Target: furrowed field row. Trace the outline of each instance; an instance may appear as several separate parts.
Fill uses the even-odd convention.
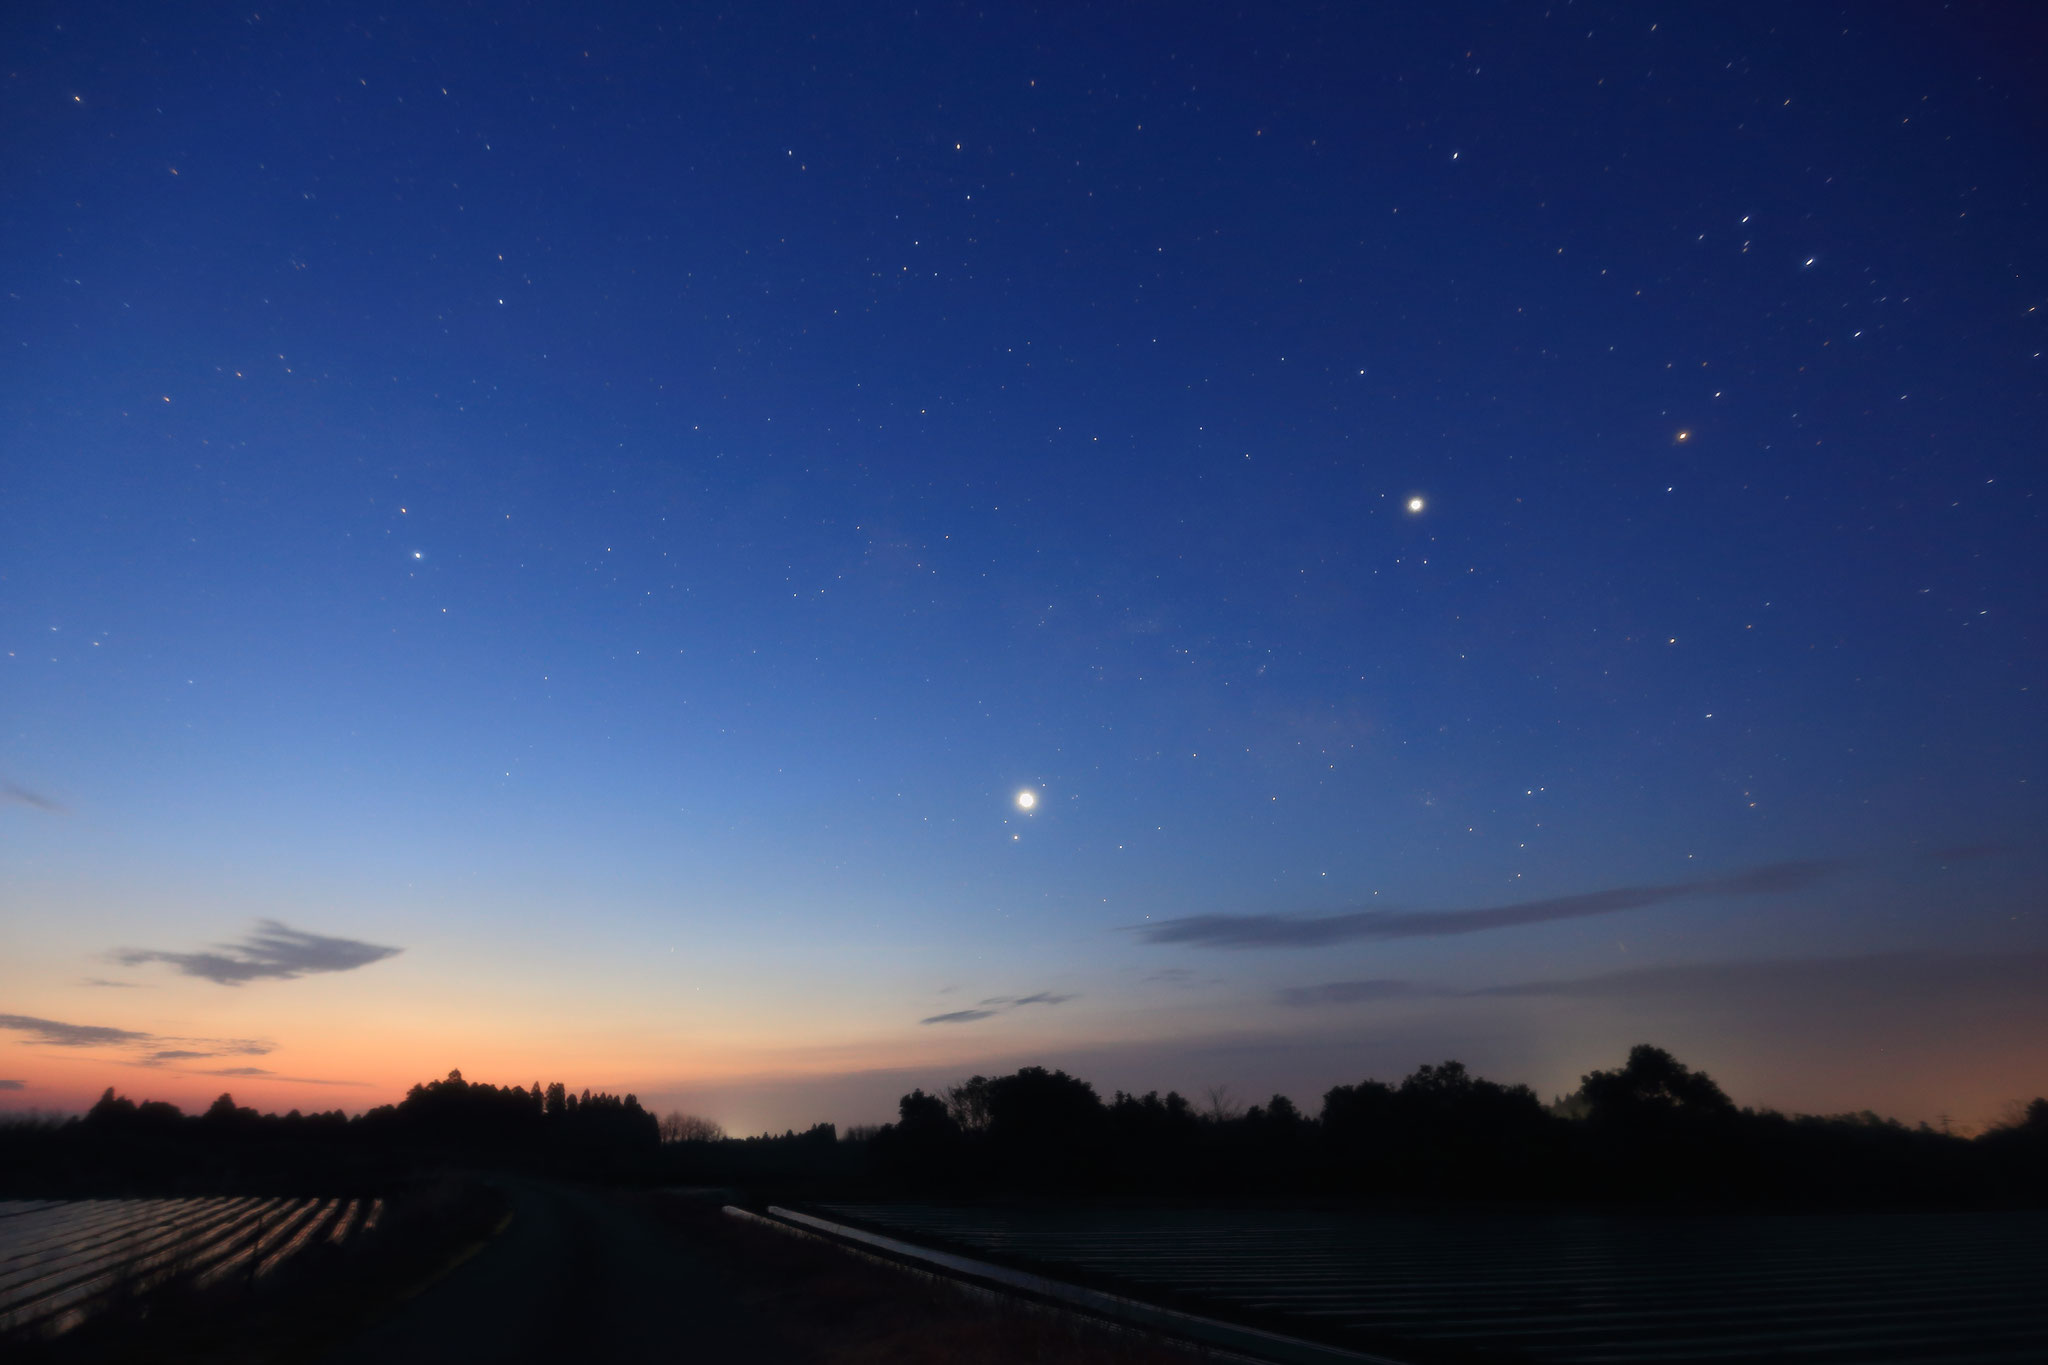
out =
[[[372,1229],[382,1212],[383,1200],[222,1198],[82,1201],[0,1206],[0,1227],[14,1233],[0,1265],[0,1332],[38,1324],[76,1325],[112,1290],[144,1291],[181,1276],[202,1287],[241,1273],[259,1280],[317,1243],[341,1244]]]
[[[835,1206],[833,1213],[904,1236],[1027,1260],[1056,1276],[1063,1265],[1145,1291],[1192,1297],[1231,1311],[1324,1324],[1365,1344],[1406,1340],[1498,1349],[1559,1363],[1635,1359],[1702,1362],[1786,1358],[1815,1362],[1946,1362],[1974,1365],[2038,1356],[2048,1336],[2048,1310],[2037,1289],[2048,1280],[2048,1216],[2033,1214],[1759,1217],[1443,1217],[1245,1210],[991,1210],[909,1205]]]

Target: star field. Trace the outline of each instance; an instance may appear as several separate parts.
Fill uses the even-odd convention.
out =
[[[2039,1040],[2018,1022],[1962,1026],[1964,964],[2043,953],[2042,458],[2048,279],[2039,34],[1988,8],[1905,14],[1461,3],[1424,14],[931,6],[377,14],[351,6],[189,16],[48,3],[6,17],[0,498],[0,876],[16,927],[0,992],[23,1017],[145,1033],[276,1038],[283,1072],[377,1085],[558,1055],[613,1089],[731,1096],[731,1127],[819,1118],[789,1078],[950,1073],[989,1058],[1082,1058],[1116,1084],[1318,1088],[1447,1056],[1552,1089],[1645,1032],[1772,1103],[1963,1112],[2044,1083]],[[1883,1052],[1879,979],[1779,1049],[1767,1010],[1603,992],[1564,1007],[1486,991],[1653,968],[1854,961],[1903,953],[1931,982],[1910,1066]],[[267,920],[396,954],[302,981],[85,987],[128,944],[168,962]],[[0,1042],[9,1103],[58,1105],[103,1083],[47,1044]],[[1300,947],[1331,917],[1441,913],[1484,927]],[[1321,988],[1369,977],[1445,984],[1382,1000]],[[1229,944],[1160,924],[1255,923]],[[1048,1009],[953,1010],[948,992]]]

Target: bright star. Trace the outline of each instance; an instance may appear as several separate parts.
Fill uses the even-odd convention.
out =
[[[1424,498],[1417,496],[1412,496],[1407,500],[1406,509],[1410,514],[1420,514],[1425,508],[1426,504]]]
[[[1028,790],[1018,792],[1016,802],[1019,808],[1028,811],[1035,807],[1037,800],[1036,794]]]

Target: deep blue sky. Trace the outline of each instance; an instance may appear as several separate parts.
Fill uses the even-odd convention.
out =
[[[889,1068],[841,1117],[868,1117],[899,1078],[1013,1058],[1076,1059],[1119,1083],[1319,1087],[1453,1052],[1556,1089],[1652,1030],[1762,1102],[1972,1111],[2048,1084],[2031,993],[2044,982],[2042,461],[2048,340],[2048,86],[2039,39],[1997,8],[1479,4],[1429,7],[686,7],[199,10],[17,6],[4,21],[0,459],[0,818],[9,943],[0,1004],[39,1021],[269,1042],[262,1104],[308,1079],[363,1081],[351,1104],[428,1071],[550,1068],[781,1121],[754,1085]],[[405,951],[341,972],[304,964],[235,986],[106,955],[235,941],[258,919]],[[54,1105],[132,1057],[19,1031],[0,1040],[0,1073]],[[1452,932],[1323,915],[1505,910]],[[1902,1071],[1865,1025],[1903,1011],[1925,1055]],[[1830,1025],[1756,1022],[1824,994],[1801,970],[1847,992]],[[170,1069],[136,1086],[213,1086]]]

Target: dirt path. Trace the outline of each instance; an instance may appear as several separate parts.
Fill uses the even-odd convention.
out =
[[[789,1358],[769,1325],[744,1304],[730,1273],[709,1247],[676,1236],[649,1217],[643,1205],[609,1199],[603,1193],[524,1181],[506,1184],[512,1203],[512,1223],[472,1257],[328,1358],[329,1365],[446,1365],[448,1361],[549,1362],[609,1360],[715,1362]]]

